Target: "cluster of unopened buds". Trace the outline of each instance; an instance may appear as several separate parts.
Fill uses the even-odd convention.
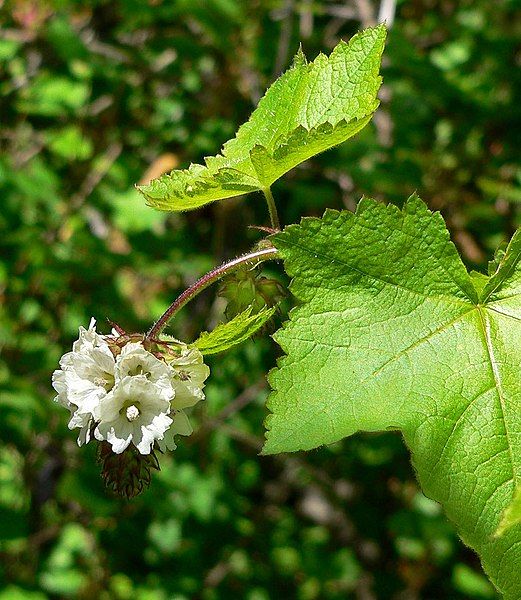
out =
[[[102,473],[106,481],[115,491],[127,496],[138,494],[150,481],[150,468],[158,468],[155,450],[163,451],[176,449],[175,435],[191,435],[192,429],[184,410],[204,399],[203,386],[210,372],[199,350],[174,339],[165,340],[149,339],[144,334],[127,334],[121,330],[113,329],[111,335],[101,335],[96,330],[96,322],[92,318],[88,330],[80,326],[79,339],[74,342],[72,350],[60,359],[60,369],[54,372],[52,382],[57,394],[55,400],[70,411],[69,429],[79,428],[78,445],[84,445],[94,438],[100,443],[99,456],[103,466]]]

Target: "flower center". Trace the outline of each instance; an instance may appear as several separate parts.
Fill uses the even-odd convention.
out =
[[[190,376],[188,372],[184,370],[179,370],[178,372],[178,376],[181,381],[186,381],[190,379]]]
[[[139,417],[140,413],[139,409],[134,405],[130,405],[130,406],[126,408],[126,417],[129,422],[131,422],[135,420]]]
[[[151,376],[151,372],[143,367],[143,365],[139,364],[133,369],[129,369],[128,374],[129,376],[143,375],[148,378],[152,377]]]
[[[105,388],[106,392],[113,388],[115,382],[114,377],[112,374],[104,372],[99,376],[94,378],[94,385]]]

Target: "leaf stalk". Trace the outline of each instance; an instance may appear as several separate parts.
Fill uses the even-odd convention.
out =
[[[264,195],[267,203],[271,224],[272,228],[278,231],[280,230],[280,222],[278,214],[276,205],[270,187],[261,189]]]

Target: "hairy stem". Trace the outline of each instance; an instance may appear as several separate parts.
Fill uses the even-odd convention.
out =
[[[250,265],[254,266],[261,262],[272,259],[278,258],[278,252],[275,247],[271,246],[270,247],[255,251],[235,258],[215,268],[203,276],[181,294],[167,309],[146,334],[146,339],[155,339],[162,332],[174,315],[190,301],[209,286],[223,277],[244,265]]]
[[[280,230],[280,223],[276,206],[271,190],[271,188],[267,187],[262,190],[266,200],[269,212],[271,224],[272,228],[276,230]]]

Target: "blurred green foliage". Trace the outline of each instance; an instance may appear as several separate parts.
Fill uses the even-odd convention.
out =
[[[259,458],[266,391],[264,377],[280,352],[267,337],[249,342],[226,355],[213,357],[206,403],[193,414],[197,432],[173,454],[164,457],[150,489],[129,504],[106,495],[99,477],[93,445],[78,450],[62,409],[53,404],[50,374],[89,316],[113,319],[129,331],[143,331],[181,290],[216,263],[250,247],[261,235],[246,225],[268,223],[261,196],[230,200],[191,214],[166,215],[148,209],[133,188],[134,183],[215,152],[247,117],[265,88],[287,64],[301,42],[310,58],[375,20],[379,3],[302,0],[93,0],[5,0],[0,3],[0,463],[0,600],[63,598],[139,599],[248,599],[496,598],[473,555],[462,546],[436,504],[420,495],[401,439],[394,434],[359,436],[306,455]],[[515,19],[518,0],[405,0],[398,3],[384,59],[382,105],[372,125],[348,143],[293,170],[274,190],[284,224],[334,206],[352,208],[362,194],[399,203],[414,190],[443,214],[468,266],[483,268],[495,249],[519,224],[521,173],[518,145],[521,116],[521,22]],[[189,341],[221,319],[224,306],[211,289],[173,323],[172,333]]]

